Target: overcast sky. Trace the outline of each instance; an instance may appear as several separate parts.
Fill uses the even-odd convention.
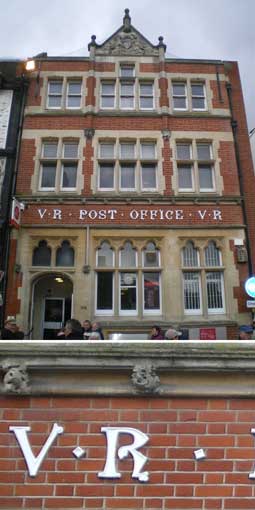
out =
[[[27,58],[46,50],[50,56],[81,55],[88,55],[87,46],[93,33],[97,36],[97,42],[101,43],[121,26],[125,8],[129,8],[133,25],[148,39],[154,44],[158,44],[158,36],[162,35],[167,46],[167,57],[231,60],[238,60],[245,101],[249,130],[255,127],[255,0],[91,0],[0,0],[1,23],[0,40],[0,58],[8,57]]]

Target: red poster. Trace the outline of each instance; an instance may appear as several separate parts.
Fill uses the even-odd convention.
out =
[[[199,330],[200,334],[199,339],[202,340],[216,340],[216,329],[214,328],[202,328]]]

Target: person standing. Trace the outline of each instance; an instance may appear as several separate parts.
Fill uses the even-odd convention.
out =
[[[164,339],[164,336],[162,331],[160,327],[156,325],[155,325],[152,327],[150,339],[155,340],[160,340]]]
[[[253,327],[250,325],[243,325],[239,327],[239,335],[238,339],[243,340],[252,340],[253,331]]]

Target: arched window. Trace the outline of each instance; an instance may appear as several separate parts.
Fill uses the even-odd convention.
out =
[[[103,241],[105,242],[102,242],[101,246],[97,251],[97,266],[100,267],[113,267],[114,263],[114,252],[111,247],[109,243],[107,241]]]
[[[193,242],[189,241],[188,241],[185,247],[183,248],[182,253],[182,259],[183,267],[198,267],[199,265],[199,253],[197,249],[194,246]]]
[[[221,265],[221,253],[219,249],[217,247],[215,243],[216,242],[210,241],[205,249],[205,265],[211,267],[216,267]]]
[[[38,244],[38,247],[35,248],[33,252],[32,265],[35,266],[50,266],[51,264],[51,248],[47,246],[47,242],[44,240],[40,240]]]
[[[62,242],[61,247],[58,248],[56,254],[56,266],[74,266],[74,250],[70,245],[69,241],[66,240]]]
[[[136,250],[132,246],[131,242],[127,241],[128,242],[125,242],[124,246],[120,251],[120,267],[123,268],[132,267],[136,267],[137,263],[137,254]]]
[[[160,264],[160,256],[159,258],[160,253],[153,242],[148,242],[144,250],[143,251],[143,267],[158,267]]]

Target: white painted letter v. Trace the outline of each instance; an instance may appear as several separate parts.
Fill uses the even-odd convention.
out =
[[[35,457],[33,453],[30,445],[28,440],[27,433],[32,429],[29,427],[9,426],[9,430],[14,433],[22,451],[28,468],[29,474],[31,477],[35,477],[37,474],[40,466],[53,442],[58,435],[63,433],[64,428],[55,423],[48,438],[37,457]]]

